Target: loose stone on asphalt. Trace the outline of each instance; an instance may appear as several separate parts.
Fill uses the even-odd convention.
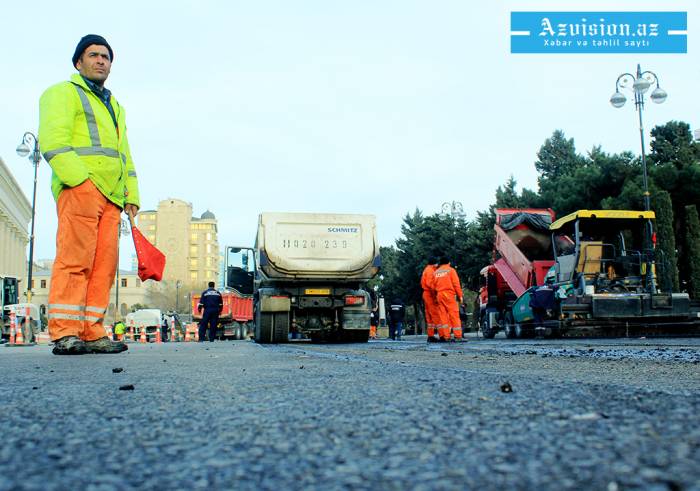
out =
[[[425,489],[700,489],[700,424],[700,371],[694,361],[700,358],[700,339],[511,341],[471,339],[468,344],[428,345],[422,337],[400,342],[383,340],[362,344],[260,346],[250,342],[187,343],[131,346],[127,355],[116,355],[123,372],[117,379],[112,372],[116,356],[56,357],[44,345],[8,351],[0,347],[0,368],[4,375],[0,408],[4,417],[0,489]],[[114,390],[116,380],[138,390]],[[516,390],[501,392],[506,380]]]

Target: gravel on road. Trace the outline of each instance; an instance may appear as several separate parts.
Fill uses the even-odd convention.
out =
[[[471,339],[468,343],[429,345],[416,336],[401,342],[375,341],[365,344],[314,345],[303,343],[265,347],[251,342],[132,344],[127,352],[117,355],[52,356],[48,347],[0,348],[2,430],[0,489],[76,489],[99,490],[148,489],[598,489],[700,490],[700,369],[696,362],[700,348],[699,340],[667,341],[502,342]],[[648,356],[660,347],[664,356]],[[513,391],[501,390],[507,382]]]

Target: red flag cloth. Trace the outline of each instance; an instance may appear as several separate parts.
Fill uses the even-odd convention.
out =
[[[157,281],[161,280],[166,262],[166,258],[164,254],[148,241],[132,222],[132,234],[137,256],[138,266],[138,276],[143,281],[150,279]]]

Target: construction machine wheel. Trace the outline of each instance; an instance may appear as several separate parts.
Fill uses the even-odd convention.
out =
[[[484,313],[480,320],[479,326],[481,331],[484,338],[490,339],[494,338],[496,333],[496,329],[490,325],[490,318],[489,314],[492,310],[487,309]]]
[[[238,340],[242,339],[241,334],[241,326],[238,322],[234,322],[233,325],[233,338],[234,340]]]
[[[250,332],[251,330],[248,322],[245,323],[241,323],[241,339],[243,340],[247,340]]]
[[[517,323],[514,327],[514,332],[515,338],[521,339],[520,338],[526,337],[525,330],[522,325],[523,324]]]
[[[503,328],[506,338],[513,339],[517,337],[516,332],[516,324],[513,315],[511,311],[507,311],[504,316],[504,328]]]

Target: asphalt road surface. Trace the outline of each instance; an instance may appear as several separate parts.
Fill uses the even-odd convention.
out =
[[[398,342],[384,340],[355,344],[261,346],[251,342],[181,343],[131,346],[128,352],[116,355],[53,356],[47,346],[0,349],[2,435],[0,445],[0,490],[21,489],[119,490],[124,489],[332,489],[489,489],[700,490],[700,339],[644,339],[521,341],[471,339],[468,343],[427,344],[422,336]]]

